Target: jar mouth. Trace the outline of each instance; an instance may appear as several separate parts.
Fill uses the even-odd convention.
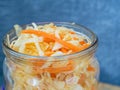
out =
[[[89,47],[81,51],[73,53],[73,54],[64,55],[56,56],[49,56],[51,57],[45,56],[34,56],[21,53],[16,51],[12,49],[7,45],[5,41],[6,41],[7,35],[7,34],[11,32],[12,30],[9,31],[4,37],[2,43],[3,48],[5,49],[11,54],[17,57],[33,58],[43,59],[47,59],[46,60],[49,58],[62,58],[60,57],[65,58],[67,58],[76,56],[80,55],[78,56],[83,55],[91,51],[96,49],[97,48],[98,40],[97,36],[89,29],[85,27],[82,25],[74,23],[66,22],[51,22],[55,24],[55,25],[58,24],[62,26],[67,26],[65,25],[69,26],[74,27],[85,30],[87,33],[92,35],[92,40],[93,38],[92,42]],[[36,24],[41,25],[52,23],[50,22],[40,22]],[[28,24],[26,25],[30,25],[32,24]]]

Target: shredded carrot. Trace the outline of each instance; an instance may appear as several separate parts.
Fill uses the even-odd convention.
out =
[[[91,45],[87,43],[85,44],[81,46],[80,45],[79,51],[81,51],[89,47]]]
[[[57,41],[66,47],[67,47],[74,51],[75,52],[77,52],[83,50],[89,46],[88,44],[83,45],[85,46],[79,47],[78,47],[72,44],[65,41],[60,40],[58,39]]]
[[[71,65],[67,65],[66,67],[53,68],[49,68],[43,69],[43,72],[55,73],[59,73],[69,71],[73,70],[73,67]]]
[[[30,59],[29,59],[31,63],[32,61],[32,65],[41,67],[43,65],[46,63],[46,60],[36,59]]]
[[[33,62],[33,64],[37,66],[41,66],[45,64],[46,61],[44,60],[42,61]]]
[[[53,54],[55,52],[51,51],[46,51],[45,54],[45,56],[49,56]]]
[[[79,81],[79,82],[83,87],[85,84],[86,75],[85,74],[81,74]]]
[[[74,62],[71,60],[69,60],[69,63],[64,67],[58,67],[56,68],[50,67],[42,69],[41,69],[37,67],[35,68],[38,70],[35,70],[39,73],[48,72],[53,74],[54,73],[59,73],[73,70],[74,68]]]
[[[57,37],[54,36],[56,35],[46,33],[46,32],[34,30],[29,29],[31,30],[22,30],[22,32],[21,33],[34,34],[38,36],[42,36],[46,38],[49,38],[58,42],[67,48],[68,48],[74,51],[75,52],[77,52],[83,50],[89,46],[89,44],[86,44],[81,47],[78,47],[72,44],[57,38]]]
[[[54,42],[54,40],[49,38],[44,38],[44,40],[43,38],[44,42],[50,43],[48,42]]]
[[[51,77],[53,78],[56,78],[56,73],[51,73]]]
[[[71,34],[75,34],[75,32],[74,31],[70,31]]]
[[[76,37],[72,38],[75,40],[78,40],[78,38]]]
[[[64,52],[62,53],[67,53],[69,51],[65,48],[61,48],[60,51]]]
[[[89,71],[93,71],[94,73],[95,69],[93,66],[89,65],[87,69]]]
[[[80,41],[80,44],[83,45],[87,43],[83,40],[84,41]]]
[[[34,34],[38,36],[44,36],[42,37],[47,38],[55,40],[55,36],[51,34],[45,33],[47,32],[39,31],[30,29],[28,30],[22,30],[21,33],[32,34]]]
[[[64,67],[52,68],[48,68],[43,71],[46,71],[52,73],[58,73],[68,71],[70,71],[74,69],[74,65],[72,64],[75,63],[71,60],[70,60],[68,65]]]

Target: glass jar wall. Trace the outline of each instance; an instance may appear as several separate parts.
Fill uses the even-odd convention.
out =
[[[4,38],[3,43],[3,50],[6,56],[5,60],[4,61],[3,68],[5,80],[6,90],[97,90],[98,81],[99,77],[99,65],[97,60],[95,57],[95,53],[97,46],[98,41],[96,36],[93,32],[86,28],[80,25],[77,25],[72,23],[58,22],[53,23],[58,26],[64,26],[68,28],[75,30],[78,35],[82,33],[84,35],[89,38],[90,42],[91,40],[91,45],[86,49],[79,52],[67,55],[59,56],[43,57],[45,56],[32,56],[20,53],[13,50],[8,46],[8,36],[9,34],[9,41],[12,42],[12,41],[17,39],[17,37],[16,33],[14,29],[7,33],[7,34]],[[47,24],[46,22],[44,23],[37,23],[41,25]],[[23,30],[25,27],[24,25]]]

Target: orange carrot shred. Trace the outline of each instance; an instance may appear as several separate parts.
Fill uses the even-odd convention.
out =
[[[84,86],[85,85],[86,75],[85,74],[81,74],[79,81],[80,84]]]
[[[75,32],[74,31],[70,31],[71,34],[75,34]]]
[[[56,73],[51,73],[51,77],[53,78],[56,78]]]
[[[81,46],[82,45],[86,44],[86,42],[84,41],[80,41]]]
[[[48,42],[53,42],[55,41],[49,38],[44,38],[44,40],[43,38],[44,42],[50,43]]]
[[[53,54],[55,52],[50,51],[46,51],[45,54],[45,56],[49,56]]]
[[[58,68],[51,67],[40,69],[37,67],[36,68],[36,72],[39,73],[48,72],[54,74],[55,73],[59,73],[73,70],[74,68],[74,62],[71,60],[69,60],[69,63],[64,67],[56,67]]]
[[[75,40],[78,40],[78,38],[76,37],[72,38]]]
[[[43,65],[46,63],[46,60],[36,59],[30,59],[29,59],[31,63],[32,61],[32,65],[41,67]]]
[[[61,48],[60,51],[64,52],[62,53],[67,53],[69,51],[65,48]]]
[[[95,68],[93,66],[89,65],[87,69],[89,71],[95,71]]]
[[[41,65],[45,64],[45,60],[43,61],[41,61],[33,62],[33,65],[38,66],[43,66]]]
[[[64,67],[53,68],[51,67],[44,70],[47,71],[51,73],[58,73],[68,71],[70,71],[74,69],[74,62],[71,60],[70,59],[68,65]]]

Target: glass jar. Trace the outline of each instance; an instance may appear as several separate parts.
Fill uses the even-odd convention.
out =
[[[15,30],[13,29],[6,34],[3,40],[3,50],[6,56],[5,60],[4,61],[3,67],[5,82],[5,90],[97,90],[99,75],[99,65],[97,60],[95,57],[95,53],[97,46],[98,40],[95,34],[91,31],[83,26],[72,23],[62,22],[54,22],[55,25],[60,26],[64,26],[68,28],[70,28],[76,31],[77,34],[82,34],[90,39],[91,43],[90,47],[89,47],[86,49],[76,53],[67,55],[59,56],[46,57],[40,56],[31,56],[20,53],[15,51],[10,48],[9,49],[9,45],[8,41],[12,42],[13,40],[17,39],[17,36]],[[49,24],[46,22],[44,23],[37,23],[40,25]],[[53,67],[48,67],[51,65],[53,65]],[[43,67],[45,68],[41,68],[41,66]],[[25,27],[24,25],[23,30]],[[60,64],[61,66],[58,65]],[[8,36],[9,34],[9,38]]]

